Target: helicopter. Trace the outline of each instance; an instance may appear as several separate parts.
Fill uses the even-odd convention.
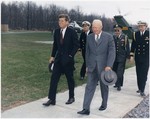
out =
[[[133,29],[125,19],[122,15],[116,15],[118,16],[114,16],[114,18],[117,23],[118,24],[122,26],[122,32],[130,38],[128,39],[132,39],[132,37],[134,30]]]
[[[128,12],[123,15],[121,15],[121,11],[119,7],[117,10],[119,14],[119,15],[114,16],[114,18],[117,23],[118,24],[122,26],[122,32],[126,35],[127,35],[129,39],[132,39],[133,34],[134,30],[133,29],[126,20],[123,16],[126,16],[130,14],[132,12]]]
[[[73,28],[77,33],[81,33],[83,28],[75,21],[72,21],[69,25],[69,27]]]

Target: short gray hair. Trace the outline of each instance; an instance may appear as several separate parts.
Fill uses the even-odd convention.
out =
[[[97,23],[101,25],[99,26],[104,26],[102,25],[102,21],[98,19],[94,19],[92,23],[93,25],[93,23]]]

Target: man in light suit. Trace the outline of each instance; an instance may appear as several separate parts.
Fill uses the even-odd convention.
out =
[[[108,86],[104,84],[101,80],[100,76],[102,71],[104,70],[106,71],[111,70],[115,59],[115,44],[113,38],[113,36],[103,31],[102,30],[102,22],[99,20],[97,19],[93,21],[92,26],[93,33],[91,34],[87,37],[86,52],[86,63],[88,79],[87,84],[85,90],[84,101],[83,106],[83,110],[78,112],[78,114],[82,114],[89,115],[90,113],[90,106],[97,84],[98,81],[100,81],[100,87],[101,91],[102,101],[101,105],[99,109],[101,111],[106,109],[107,108],[108,92],[109,91]]]
[[[74,94],[74,87],[75,85],[73,76],[74,64],[74,57],[79,47],[79,43],[77,34],[73,29],[68,27],[69,21],[69,16],[66,14],[60,14],[59,17],[59,27],[61,28],[56,29],[54,33],[54,40],[52,52],[50,60],[50,63],[54,61],[54,65],[52,73],[50,85],[48,97],[49,100],[45,103],[43,103],[44,106],[55,105],[56,101],[56,97],[57,87],[58,82],[62,73],[64,73],[67,79],[69,91],[69,98],[66,104],[71,104],[75,101]]]

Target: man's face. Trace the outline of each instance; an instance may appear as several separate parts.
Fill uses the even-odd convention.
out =
[[[146,31],[146,25],[139,25],[138,28],[142,33],[145,29]]]
[[[115,28],[114,31],[115,35],[118,36],[122,33],[122,29],[120,28]]]
[[[62,27],[62,29],[68,26],[69,22],[64,19],[66,18],[59,18],[59,25],[61,29]]]
[[[89,30],[89,26],[85,24],[85,25],[82,26],[84,32],[87,32]]]
[[[101,25],[98,23],[93,23],[92,25],[92,29],[93,33],[98,35],[102,30],[102,25]]]

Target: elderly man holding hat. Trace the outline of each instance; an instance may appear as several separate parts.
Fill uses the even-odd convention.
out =
[[[128,58],[129,60],[130,56],[130,51],[128,37],[124,34],[122,32],[122,26],[118,24],[117,24],[113,26],[114,30],[114,33],[113,37],[115,42],[116,52],[116,58],[113,66],[113,70],[116,72],[117,76],[117,82],[116,82],[114,87],[117,88],[118,91],[120,91],[122,86],[123,86],[124,73],[126,60]]]
[[[104,75],[106,80],[102,80],[101,77],[102,72],[105,71],[105,72],[110,71],[113,65],[115,58],[115,46],[114,42],[113,37],[112,35],[103,31],[102,30],[103,27],[102,22],[101,20],[95,19],[92,24],[92,31],[94,32],[87,37],[86,50],[86,63],[87,79],[87,84],[85,90],[83,106],[83,110],[76,113],[84,115],[89,115],[90,113],[90,105],[94,95],[96,88],[98,80],[100,82],[100,86],[102,101],[100,105],[99,110],[102,111],[106,109],[107,108],[107,104],[108,98],[109,89],[108,85],[103,82],[103,81],[107,82],[105,81],[109,82],[108,77],[112,75]],[[111,83],[114,80],[110,80]]]
[[[83,61],[83,62],[80,73],[80,80],[83,80],[85,76],[86,70],[86,62],[85,58],[86,48],[86,44],[87,36],[93,32],[90,30],[91,23],[88,21],[83,21],[82,23],[83,31],[80,36],[80,48],[82,53]]]
[[[139,21],[138,24],[138,29],[139,29],[138,31],[133,33],[133,38],[131,48],[130,57],[131,55],[130,59],[132,62],[134,58],[135,59],[136,71],[137,78],[137,82],[138,88],[137,93],[141,93],[140,94],[143,98],[145,95],[145,93],[144,92],[147,79],[148,72],[149,66],[149,39],[150,41],[149,36],[149,31],[147,29],[147,23],[143,21]]]

